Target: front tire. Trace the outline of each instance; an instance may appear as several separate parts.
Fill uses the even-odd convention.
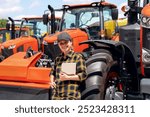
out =
[[[99,49],[94,51],[92,56],[86,61],[87,71],[87,75],[88,75],[86,80],[85,83],[85,88],[82,92],[82,99],[89,100],[100,100],[105,99],[104,96],[105,98],[105,93],[106,89],[105,88],[106,86],[107,76],[111,68],[115,63],[112,57],[110,52],[105,50]]]

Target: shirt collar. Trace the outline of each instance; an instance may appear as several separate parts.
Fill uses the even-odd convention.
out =
[[[75,52],[72,50],[67,54],[66,58],[67,57],[71,58],[73,53]],[[61,53],[63,59],[64,56],[64,53]]]

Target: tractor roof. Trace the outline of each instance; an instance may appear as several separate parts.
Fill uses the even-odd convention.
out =
[[[70,5],[62,5],[66,8],[77,8],[86,7],[93,6],[97,4],[98,5],[106,6],[112,8],[116,8],[118,7],[114,4],[113,4],[106,2],[94,2],[90,4],[84,4]]]
[[[21,19],[30,20],[43,20],[43,17],[36,16],[38,17],[24,17]],[[55,17],[55,19],[62,19],[59,17]]]

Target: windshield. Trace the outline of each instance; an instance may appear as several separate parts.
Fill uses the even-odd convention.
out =
[[[101,18],[102,20],[102,24],[103,22],[102,27],[103,27],[105,21],[112,20],[111,11],[112,10],[108,7],[102,7],[104,8],[100,11],[99,7],[84,7],[86,8],[82,7],[84,8],[77,8],[71,9],[67,9],[65,13],[64,12],[64,16],[62,22],[62,30],[66,29],[75,28],[80,28],[88,30],[90,37],[95,38],[97,38],[99,36],[99,32],[101,28],[99,27],[101,26],[100,23]]]
[[[100,15],[99,8],[97,7],[89,7],[87,8],[81,8],[71,9],[71,10],[69,9],[66,11],[64,16],[63,21],[62,29],[71,28],[75,27],[76,28],[83,28],[94,25],[96,22],[98,26],[99,25],[100,19]],[[111,20],[112,20],[111,13],[111,9],[106,7],[103,8],[104,21]]]
[[[21,29],[21,35],[24,36],[28,36],[32,35],[40,37],[40,36],[44,35],[47,31],[47,26],[43,24],[42,19],[40,20],[36,19],[38,20],[34,19],[36,20],[32,20],[24,21],[23,25]]]

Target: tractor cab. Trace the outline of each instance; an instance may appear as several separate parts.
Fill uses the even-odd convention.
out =
[[[57,44],[57,35],[63,31],[69,33],[73,40],[74,48],[75,51],[77,52],[81,52],[85,51],[88,47],[88,45],[83,45],[79,46],[79,43],[83,41],[90,40],[108,39],[111,39],[112,36],[115,31],[116,24],[114,20],[117,20],[118,16],[118,12],[117,7],[116,5],[102,1],[100,2],[94,2],[90,4],[70,5],[63,5],[63,8],[61,9],[53,9],[50,5],[49,8],[50,10],[52,15],[55,15],[55,12],[58,11],[62,11],[63,13],[60,24],[58,32],[52,35],[49,35],[44,38],[44,53],[45,53],[53,60],[54,60],[56,56],[60,53],[60,51]]]
[[[112,11],[116,10],[116,6],[115,5],[103,2],[93,2],[95,3],[80,5],[64,5],[63,8],[64,6],[63,15],[64,13],[62,20],[61,27],[60,31],[67,29],[79,28],[87,33],[89,37],[89,39],[98,39],[103,37],[104,36],[110,38],[112,33],[114,30],[114,26],[112,20],[113,22],[113,15],[118,15],[113,13],[115,12]]]

